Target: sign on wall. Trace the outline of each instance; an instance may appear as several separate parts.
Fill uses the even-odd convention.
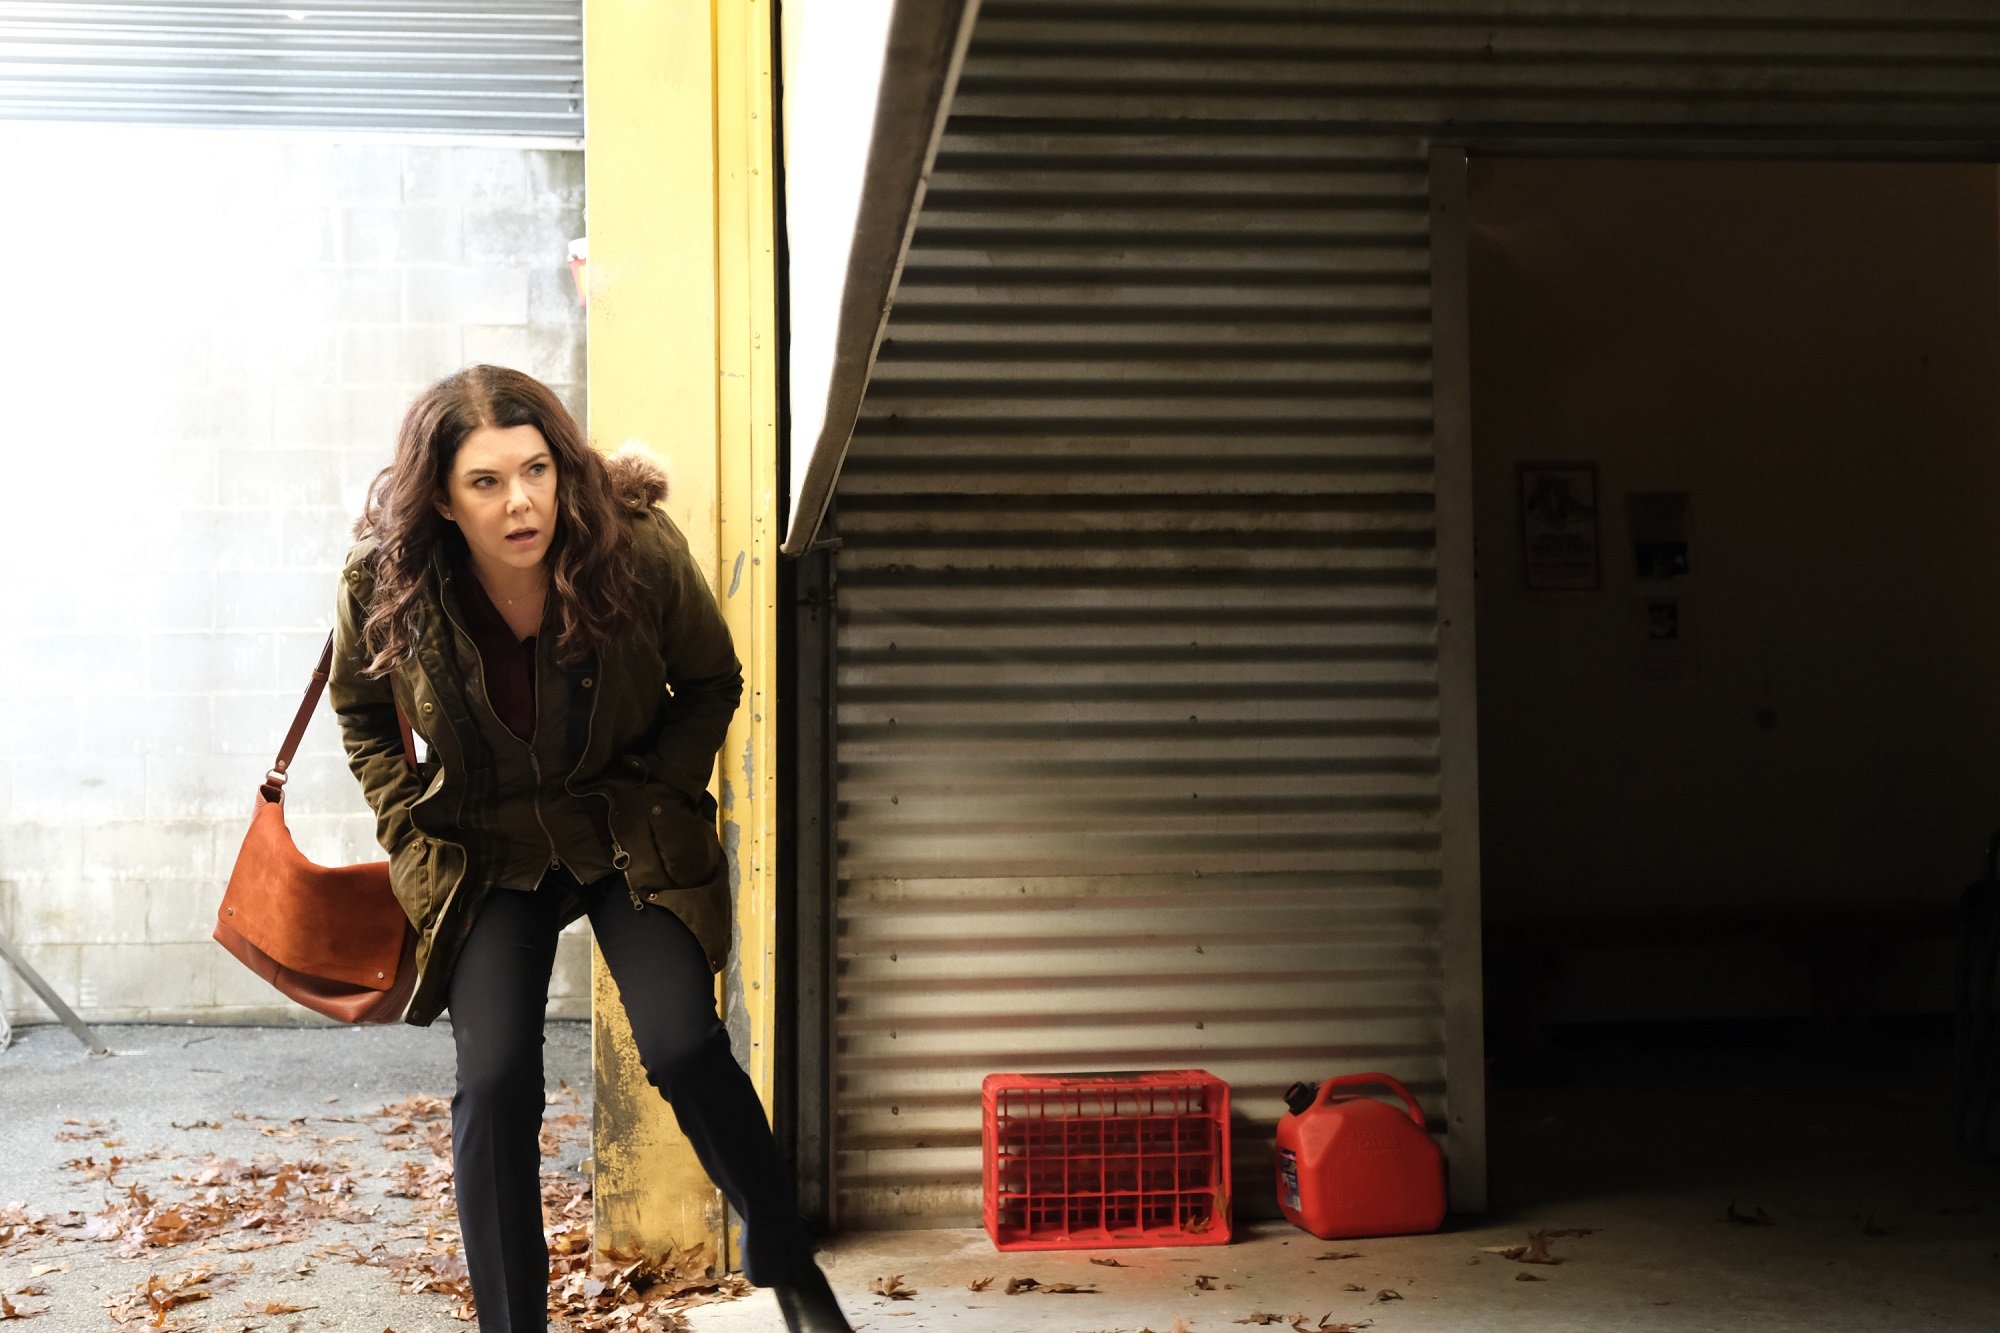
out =
[[[1596,590],[1600,585],[1598,473],[1593,462],[1523,463],[1517,469],[1526,584],[1532,590]]]

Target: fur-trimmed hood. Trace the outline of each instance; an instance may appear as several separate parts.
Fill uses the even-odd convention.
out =
[[[643,512],[664,500],[670,491],[666,471],[649,457],[628,447],[606,459],[606,466],[615,498],[628,509],[636,513]]]

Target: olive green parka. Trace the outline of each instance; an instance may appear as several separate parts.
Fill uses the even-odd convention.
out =
[[[666,494],[665,474],[635,455],[607,459],[635,556],[639,613],[632,627],[587,662],[567,669],[572,703],[568,748],[575,761],[563,784],[574,799],[601,806],[613,856],[637,909],[650,902],[674,912],[697,936],[714,971],[725,965],[732,935],[729,869],[719,841],[708,780],[742,690],[742,672],[718,607],[680,532],[656,505]],[[367,677],[361,630],[373,592],[372,539],[364,539],[349,552],[341,580],[329,691],[351,767],[376,815],[379,841],[389,854],[393,889],[418,933],[419,980],[404,1021],[427,1026],[445,1008],[452,965],[490,886],[490,868],[498,854],[493,830],[531,812],[497,811],[488,731],[473,719],[465,663],[477,660],[471,637],[448,608],[452,566],[441,554],[434,559],[414,653],[384,677]],[[404,759],[398,709],[427,744],[428,756],[414,771]]]

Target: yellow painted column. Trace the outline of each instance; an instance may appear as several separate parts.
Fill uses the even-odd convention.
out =
[[[585,0],[586,177],[590,295],[588,339],[589,433],[601,450],[640,444],[660,458],[673,478],[669,507],[715,587],[745,667],[746,693],[718,765],[724,841],[737,887],[738,930],[732,1027],[750,1032],[750,1069],[768,1108],[771,1095],[773,874],[776,483],[775,275],[768,131],[771,95],[768,0]],[[593,961],[596,1249],[658,1254],[672,1247],[702,1246],[733,1267],[720,1200],[641,1067],[610,977],[598,955]]]
[[[713,71],[710,0],[588,0],[585,7],[586,213],[589,242],[588,427],[595,446],[609,451],[638,442],[659,456],[673,478],[669,509],[714,581],[716,393]],[[647,1081],[603,957],[593,947],[595,1249],[657,1254],[672,1246],[703,1246],[722,1256],[722,1204],[660,1096]]]
[[[718,304],[718,541],[721,603],[745,671],[745,697],[728,733],[720,767],[722,835],[736,874],[736,945],[731,1010],[732,1028],[748,1036],[748,1067],[769,1115],[774,1081],[772,1029],[775,965],[777,748],[775,714],[778,515],[775,248],[772,166],[773,90],[770,0],[717,0],[716,119]]]

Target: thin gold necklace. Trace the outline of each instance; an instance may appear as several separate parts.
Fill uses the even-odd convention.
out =
[[[534,593],[501,598],[503,605],[511,606],[519,602],[523,602],[536,598],[540,598],[545,596],[549,586],[546,574],[544,580]]]

